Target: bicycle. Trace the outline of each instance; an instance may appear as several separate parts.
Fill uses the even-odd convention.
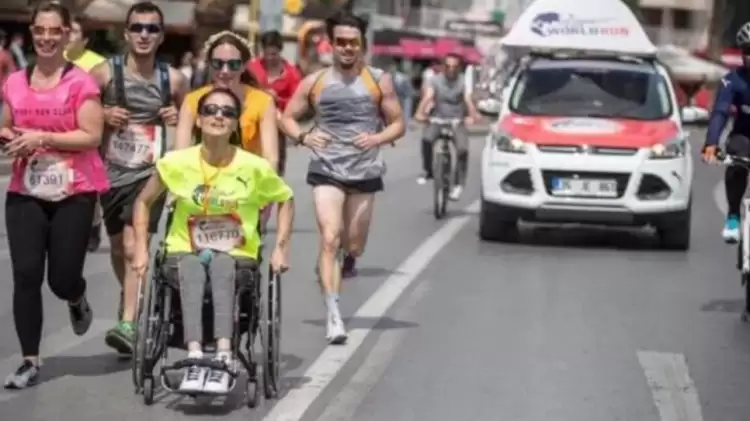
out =
[[[750,241],[745,241],[745,239],[750,239],[750,209],[750,197],[744,197],[742,201],[742,207],[740,215],[740,223],[741,229],[740,240],[737,248],[738,254],[737,266],[741,273],[741,284],[745,291],[745,305],[741,317],[742,322],[746,322],[750,321]],[[738,165],[750,169],[750,158],[727,154],[719,150],[716,154],[717,160],[726,165]]]
[[[435,117],[429,117],[428,122],[439,127],[439,136],[433,144],[433,155],[432,170],[434,190],[434,215],[436,219],[440,219],[445,216],[447,209],[447,198],[451,190],[458,181],[457,166],[457,159],[458,155],[455,140],[456,135],[455,130],[463,121],[463,119],[447,119]]]

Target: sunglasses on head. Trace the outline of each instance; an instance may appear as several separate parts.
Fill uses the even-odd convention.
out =
[[[128,31],[132,33],[137,33],[139,34],[145,31],[150,34],[154,34],[161,33],[162,29],[161,25],[157,24],[149,23],[133,23],[128,26]]]
[[[244,62],[240,59],[231,59],[227,60],[217,59],[211,59],[210,62],[211,67],[216,70],[222,70],[226,66],[228,70],[233,72],[242,70]]]
[[[63,26],[51,27],[44,27],[35,25],[31,27],[31,33],[34,35],[39,36],[47,34],[53,36],[59,36],[63,34],[64,30]]]
[[[201,116],[210,117],[216,117],[220,115],[224,117],[235,119],[239,116],[238,111],[235,107],[229,106],[221,106],[213,104],[207,104],[203,105],[199,111]]]

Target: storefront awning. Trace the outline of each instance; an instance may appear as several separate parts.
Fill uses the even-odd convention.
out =
[[[469,63],[477,63],[481,61],[482,55],[472,41],[453,38],[439,37],[432,37],[427,35],[395,30],[375,31],[372,53],[375,55],[401,57],[413,59],[432,60],[440,59],[451,53],[457,54]]]
[[[116,23],[120,24],[124,22],[128,9],[140,0],[95,0],[85,9],[84,14],[85,18],[93,21],[105,23]],[[172,1],[162,0],[154,0],[153,3],[160,7],[164,14],[165,22],[165,26],[174,29],[180,29],[191,28],[194,20],[195,6],[195,2]]]

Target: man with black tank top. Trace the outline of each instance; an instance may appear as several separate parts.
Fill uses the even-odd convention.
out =
[[[367,23],[347,11],[342,10],[326,20],[326,32],[333,45],[333,66],[312,73],[303,80],[284,111],[282,122],[285,132],[297,142],[310,148],[312,153],[306,181],[312,186],[316,216],[321,237],[318,267],[318,273],[327,309],[326,338],[332,344],[343,344],[347,338],[338,304],[341,275],[354,275],[355,258],[362,255],[370,225],[375,193],[383,189],[383,177],[387,169],[380,153],[380,147],[394,142],[404,134],[404,123],[401,109],[391,76],[380,69],[369,66],[363,61]],[[314,112],[315,126],[309,131],[303,133],[297,121],[310,110]],[[346,254],[339,264],[340,249]]]
[[[176,126],[179,106],[188,89],[188,82],[180,71],[156,59],[157,50],[164,38],[164,17],[159,7],[149,2],[140,2],[131,7],[126,16],[125,41],[128,49],[125,54],[115,56],[93,69],[92,73],[102,89],[106,126],[102,143],[102,154],[107,167],[111,189],[101,197],[104,223],[110,239],[113,269],[122,287],[118,324],[105,335],[105,342],[123,356],[132,354],[139,280],[130,263],[133,256],[134,234],[132,223],[132,205],[154,170],[154,164],[169,148],[166,136],[166,126]],[[165,197],[152,207],[149,230],[152,234],[157,232]]]

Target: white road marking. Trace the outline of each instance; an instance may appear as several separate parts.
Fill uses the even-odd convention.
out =
[[[721,213],[721,214],[725,216],[727,212],[727,205],[724,185],[723,181],[717,183],[713,190],[713,196],[714,202]]]
[[[350,331],[346,346],[328,346],[302,376],[310,380],[306,383],[292,390],[280,400],[263,419],[267,421],[299,421],[310,406],[333,380],[341,369],[357,351],[373,328],[400,296],[414,281],[442,249],[470,221],[470,215],[464,215],[450,220],[417,248],[358,310],[353,317],[367,322],[367,326]],[[476,201],[465,209],[465,213],[472,214],[478,210],[480,202]]]
[[[671,353],[648,351],[638,351],[637,355],[644,372],[653,396],[654,402],[659,412],[661,421],[703,421],[702,411],[696,387],[690,376],[684,355]]]
[[[42,368],[44,364],[44,359],[62,354],[105,332],[118,322],[113,319],[95,319],[92,323],[87,333],[82,336],[75,335],[69,325],[64,325],[54,333],[42,338],[41,348]],[[4,377],[16,369],[22,361],[22,355],[19,352],[5,359],[0,362],[0,378],[4,382]],[[20,396],[19,392],[0,392],[0,402],[5,402]]]
[[[331,402],[327,403],[325,411],[318,417],[316,421],[347,421],[353,419],[358,408],[363,400],[378,382],[391,362],[404,336],[408,334],[410,329],[393,329],[382,332],[377,341],[361,366],[346,385]],[[429,282],[422,279],[409,298],[408,304],[393,317],[400,321],[409,320],[416,306],[429,289]]]

